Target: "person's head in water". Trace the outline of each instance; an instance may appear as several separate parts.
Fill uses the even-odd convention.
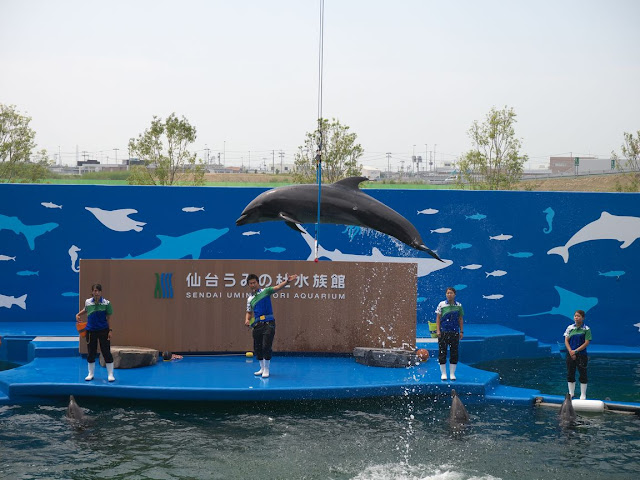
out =
[[[259,278],[255,273],[254,275],[253,273],[248,275],[247,280],[247,284],[252,291],[254,292],[258,290],[260,288],[259,283]]]
[[[577,310],[574,314],[574,322],[575,322],[577,326],[582,326],[584,322],[585,316],[585,312],[582,310]]]
[[[451,287],[448,287],[446,290],[446,297],[449,304],[453,304],[455,302],[456,292],[455,288]]]

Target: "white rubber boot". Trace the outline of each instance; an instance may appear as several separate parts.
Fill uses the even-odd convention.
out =
[[[582,384],[581,382],[580,387],[581,391],[580,400],[586,400],[587,396],[586,398],[587,384]]]
[[[270,360],[264,360],[263,372],[262,373],[262,378],[268,378],[270,375],[270,370],[269,372],[270,364]]]
[[[108,374],[108,381],[111,382],[115,381],[115,378],[113,374],[114,366],[113,362],[111,363],[106,363],[106,367]]]
[[[441,377],[441,381],[442,380],[446,381],[447,379],[446,368],[446,364],[440,364]]]
[[[88,363],[88,374],[85,378],[85,381],[89,381],[93,380],[94,376],[95,368],[95,362],[93,363]]]
[[[457,364],[450,364],[450,379],[451,381],[455,381],[456,379],[455,373],[457,366]]]
[[[575,382],[568,382],[568,390],[571,397],[572,398],[574,397],[575,389]]]
[[[254,375],[259,376],[263,374],[264,368],[264,364],[265,360],[259,360],[260,366],[260,370],[259,370],[255,372],[254,371]]]

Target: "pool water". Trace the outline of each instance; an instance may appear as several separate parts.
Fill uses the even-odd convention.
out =
[[[556,354],[555,356],[535,359],[500,360],[476,364],[474,367],[498,373],[500,377],[500,384],[540,390],[542,394],[559,395],[567,394],[567,385],[565,355]],[[593,399],[640,403],[640,360],[632,358],[618,358],[590,357],[588,365],[588,381],[587,398]],[[580,387],[576,384],[576,392],[580,393]],[[578,372],[575,378],[578,384]]]
[[[292,402],[261,404],[136,402],[76,398],[92,419],[81,426],[72,424],[65,419],[66,399],[46,405],[0,406],[0,478],[7,479],[107,479],[486,479],[555,479],[569,476],[573,479],[636,479],[640,468],[640,416],[608,413],[580,417],[577,425],[567,428],[558,426],[557,409],[490,405],[466,402],[472,423],[462,432],[453,432],[447,423],[450,398],[407,396],[383,399],[319,402]]]

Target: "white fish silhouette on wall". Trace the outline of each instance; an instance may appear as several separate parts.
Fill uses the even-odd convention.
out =
[[[15,261],[16,259],[16,257],[15,256],[11,257],[6,255],[0,255],[0,261]]]
[[[618,216],[602,211],[600,218],[586,225],[573,235],[565,245],[556,247],[549,250],[547,254],[556,254],[561,256],[566,264],[569,259],[569,249],[574,246],[586,242],[598,240],[616,240],[623,243],[619,246],[622,249],[626,248],[640,237],[640,217],[624,216]]]
[[[62,209],[62,205],[58,205],[54,203],[50,202],[41,202],[41,205],[47,208],[53,209],[57,208],[58,209]]]
[[[417,214],[433,215],[439,212],[439,210],[431,208],[427,208],[429,209],[424,209],[417,212]]]
[[[504,241],[509,240],[514,237],[511,235],[499,234],[501,235],[494,236],[489,236],[490,240]]]
[[[74,245],[73,245],[69,248],[68,253],[71,260],[71,268],[74,272],[78,273],[80,271],[79,266],[80,265],[76,266],[78,259],[78,253],[81,249],[78,247]]]
[[[132,230],[139,232],[143,231],[143,227],[146,223],[137,221],[129,218],[129,215],[139,212],[137,210],[133,209],[104,210],[96,207],[85,207],[85,209],[92,213],[102,224],[113,231],[124,232]]]
[[[461,269],[476,270],[482,268],[482,265],[476,264],[468,264],[470,265],[461,266]]]
[[[182,207],[182,211],[189,213],[192,213],[205,210],[204,207],[184,207],[183,209]]]
[[[498,277],[503,276],[507,274],[507,272],[502,270],[495,270],[491,272],[485,272],[487,278],[490,276]]]

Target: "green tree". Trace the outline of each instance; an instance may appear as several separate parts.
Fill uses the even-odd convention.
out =
[[[15,106],[0,104],[0,179],[4,179],[11,182],[21,179],[26,169],[26,165],[30,160],[32,150],[35,148],[35,132],[29,125],[31,118],[18,113]]]
[[[512,109],[505,106],[501,111],[493,107],[482,124],[475,121],[469,132],[474,148],[462,156],[458,163],[460,173],[459,182],[464,180],[475,189],[486,189],[490,190],[511,189],[521,178],[528,155],[520,155],[521,141],[515,137],[516,114]]]
[[[299,147],[298,151],[295,155],[295,168],[293,178],[296,183],[313,183],[316,179],[317,163],[316,158],[320,137],[322,141],[322,172],[323,182],[332,183],[346,177],[361,175],[361,169],[358,165],[358,159],[363,155],[364,151],[360,144],[356,143],[357,134],[349,132],[349,127],[341,124],[338,120],[334,119],[330,122],[326,119],[321,119],[319,128],[311,133],[307,133],[304,145]]]
[[[639,129],[635,137],[633,133],[624,132],[624,142],[621,147],[622,156],[624,159],[624,163],[622,160],[615,152],[611,152],[612,159],[616,161],[616,164],[619,169],[625,168],[634,172],[640,173],[640,131]]]
[[[176,184],[203,185],[205,169],[203,162],[197,159],[196,153],[190,153],[188,147],[196,140],[196,130],[184,116],[180,119],[173,113],[164,121],[158,117],[154,116],[151,126],[136,138],[131,138],[129,142],[130,156],[142,160],[145,164],[132,167],[127,183],[137,185],[172,185]]]

